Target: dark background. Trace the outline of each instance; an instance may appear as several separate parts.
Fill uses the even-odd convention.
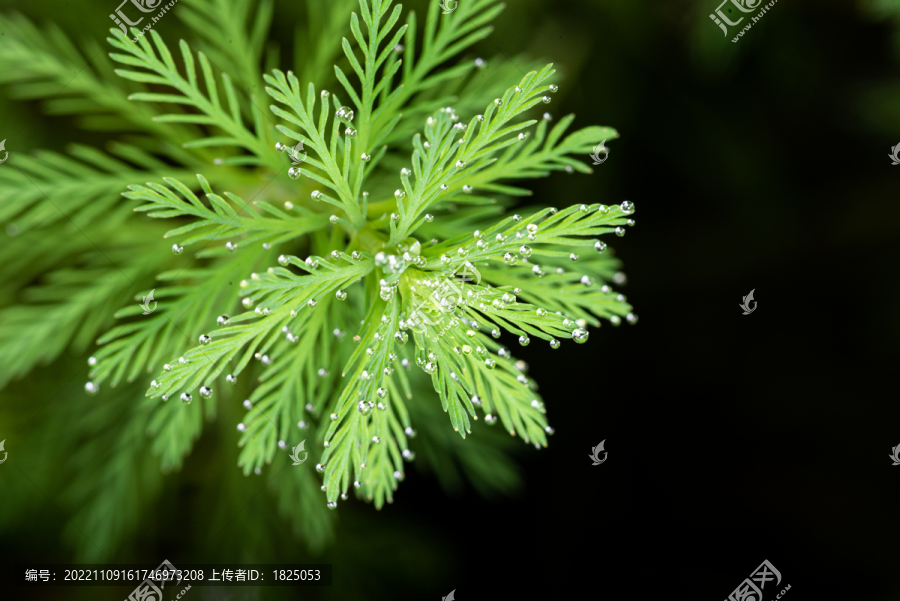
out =
[[[576,112],[576,126],[602,123],[620,131],[608,159],[591,177],[560,174],[527,184],[540,204],[634,201],[636,226],[614,244],[629,277],[624,291],[640,319],[636,326],[602,327],[585,346],[515,348],[541,386],[555,434],[546,450],[524,449],[519,458],[525,486],[510,498],[484,499],[470,488],[448,496],[429,475],[410,470],[394,504],[379,512],[357,503],[342,507],[337,542],[320,561],[335,563],[335,581],[356,581],[354,599],[437,599],[455,589],[457,599],[532,599],[553,595],[651,599],[723,599],[766,558],[791,586],[786,599],[900,600],[900,467],[892,468],[888,454],[900,441],[900,409],[896,394],[900,233],[897,177],[887,154],[900,140],[900,93],[894,24],[874,17],[870,3],[781,0],[735,45],[709,19],[717,0],[658,2],[612,0],[514,1],[496,22],[497,32],[477,48],[482,56],[524,53],[559,63],[565,76],[551,106],[554,115]],[[0,550],[4,562],[19,555],[67,562],[51,519],[44,529],[7,534]],[[69,31],[102,20],[104,8],[56,1],[41,5],[6,2],[34,19],[53,18]],[[16,104],[19,114],[34,121],[33,146],[64,147],[65,126],[43,118],[39,106]],[[173,532],[148,540],[147,562],[163,551],[173,563],[192,548]],[[196,599],[267,599],[275,590],[232,589],[227,593],[197,592]],[[297,556],[290,535],[272,531],[272,562]],[[204,556],[184,555],[184,562],[230,561],[226,548],[211,544]],[[349,598],[338,586],[290,598]],[[299,8],[277,3],[274,36],[280,35],[279,15],[288,22]],[[603,439],[609,460],[593,467],[587,455]],[[738,306],[752,288],[759,308],[745,317]],[[166,497],[173,507],[188,490]]]

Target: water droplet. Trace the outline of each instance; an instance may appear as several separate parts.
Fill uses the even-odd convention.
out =
[[[172,248],[172,252],[176,255],[181,255],[184,249],[183,246],[181,246],[177,244],[173,244]]]
[[[335,294],[337,300],[342,301],[346,300],[348,295],[344,290],[337,290]]]
[[[299,179],[301,176],[301,169],[293,167],[289,168],[288,173],[289,177],[294,180]]]
[[[211,341],[211,337],[205,334],[201,334],[199,338],[200,343],[205,345],[210,343]]]
[[[357,130],[353,128],[349,127],[348,126],[345,130],[345,135],[348,137],[353,138],[357,136]]]
[[[626,316],[626,321],[628,321],[631,325],[635,325],[638,321],[638,317],[632,313],[628,313]]]
[[[519,259],[518,255],[508,252],[504,254],[504,259],[507,265],[516,265]]]
[[[541,266],[537,264],[533,266],[532,270],[533,274],[537,276],[538,277],[542,277],[544,276],[544,272]]]
[[[570,165],[566,165],[565,167],[565,171],[569,174],[573,174],[574,172],[574,168]]]
[[[593,284],[593,280],[588,276],[584,274],[580,280],[581,283],[586,286],[590,286]]]
[[[371,160],[371,155],[365,152],[361,154],[361,160],[366,162]]]
[[[328,98],[330,95],[330,93],[326,90],[323,89],[320,93],[320,97],[324,99],[324,98]]]
[[[597,252],[603,252],[607,247],[607,245],[601,241],[599,241],[599,240],[595,242],[594,247]]]
[[[183,356],[178,359],[179,363],[183,365],[188,363],[186,359]]]
[[[558,86],[554,85],[550,85],[549,87],[550,91],[555,93],[556,92],[558,91]]]
[[[190,404],[192,400],[192,395],[186,392],[183,392],[180,397],[181,401],[187,404]]]
[[[228,251],[233,252],[237,249],[237,245],[230,241],[228,241],[225,246]]]
[[[578,329],[573,330],[572,335],[573,340],[577,343],[582,344],[588,341],[589,333],[585,330],[580,328],[576,328]]]
[[[548,96],[543,96],[542,98],[542,102],[546,104],[548,104],[550,103],[552,99]]]
[[[344,106],[339,108],[335,114],[336,117],[341,121],[348,124],[353,121],[355,114],[353,110],[350,107]]]
[[[402,344],[406,344],[408,340],[408,334],[403,331],[399,331],[395,333],[395,338]]]
[[[237,430],[241,432],[247,431],[246,430],[247,428],[245,424],[241,423],[240,422],[237,426]]]
[[[217,319],[217,323],[222,326],[226,325],[228,324],[230,319],[228,315],[220,315]]]
[[[211,398],[213,394],[213,390],[211,388],[204,386],[203,386],[199,389],[199,393],[201,397],[206,398]]]
[[[86,383],[84,388],[86,393],[89,395],[95,395],[99,390],[100,386],[90,381]]]
[[[489,425],[494,425],[496,422],[496,417],[491,414],[486,414],[484,420],[485,418],[485,422]]]
[[[632,214],[635,210],[633,203],[629,201],[625,201],[621,203],[620,208],[624,215],[628,215]]]
[[[317,300],[313,298],[312,298],[308,300],[307,304],[309,308],[314,308],[316,305],[317,304]]]
[[[98,362],[97,358],[92,356],[92,357],[89,358],[87,362],[89,366],[95,366]]]
[[[272,363],[272,359],[267,355],[263,355],[261,356],[260,361],[264,364],[269,365]]]
[[[500,106],[504,103],[503,102],[500,98],[495,98],[494,103],[496,106]]]
[[[322,473],[325,471],[325,467],[323,464],[319,463],[320,464],[316,464],[315,468],[317,472]]]
[[[524,245],[520,247],[519,252],[525,259],[529,258],[532,256],[533,250],[529,247],[530,246]]]
[[[172,366],[169,364],[164,364],[163,368],[165,372],[166,371],[170,371],[172,370]]]
[[[551,339],[549,343],[552,349],[557,349],[562,345],[559,341],[555,339]]]
[[[621,227],[617,227],[615,230],[616,235],[620,237],[622,237],[625,235],[626,231],[625,229]]]
[[[519,337],[519,342],[521,346],[528,346],[530,343],[530,339],[527,335],[523,335]]]
[[[579,259],[579,255],[572,253],[571,253],[569,257],[571,261],[576,261]]]
[[[498,329],[494,328],[496,329],[492,329],[491,334],[492,337],[496,339],[500,337],[501,333]]]
[[[437,365],[431,362],[427,362],[424,366],[423,368],[426,373],[430,374],[434,374],[437,370]]]
[[[466,167],[466,163],[464,161],[460,160],[459,159],[456,163],[456,168],[458,169],[462,169]]]

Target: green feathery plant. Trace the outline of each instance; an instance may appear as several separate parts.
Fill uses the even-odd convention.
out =
[[[530,116],[556,92],[551,64],[521,74],[522,60],[486,62],[469,58],[447,65],[493,30],[489,24],[505,7],[490,0],[469,0],[447,15],[431,0],[423,25],[389,0],[359,0],[359,12],[350,12],[351,0],[334,0],[328,10],[309,2],[309,29],[298,28],[297,43],[317,49],[294,60],[302,79],[331,83],[329,92],[277,67],[278,49],[266,43],[273,2],[198,0],[179,4],[175,13],[202,38],[197,52],[182,39],[175,57],[155,28],[136,42],[112,28],[113,67],[92,44],[84,49],[97,63],[46,104],[53,114],[77,116],[84,128],[125,134],[105,151],[73,145],[70,158],[49,151],[17,157],[0,170],[0,215],[23,232],[0,250],[13,289],[3,294],[0,386],[58,358],[67,347],[84,353],[99,334],[86,390],[150,379],[144,411],[117,411],[130,436],[148,431],[164,472],[179,467],[217,407],[214,396],[245,398],[246,415],[238,425],[239,464],[246,475],[287,457],[283,450],[308,437],[328,508],[352,493],[381,507],[403,480],[416,418],[435,419],[423,408],[439,402],[453,430],[465,439],[479,417],[540,448],[552,432],[536,384],[498,339],[505,330],[523,345],[540,338],[556,349],[566,338],[581,343],[601,320],[635,322],[625,298],[610,288],[620,265],[599,237],[624,231],[634,206],[596,204],[522,210],[522,215],[503,216],[516,198],[531,193],[513,183],[559,171],[591,173],[583,160],[599,142],[618,137],[610,127],[588,127],[565,136],[575,117]],[[1,80],[19,98],[49,98],[82,57],[56,28],[43,35],[22,17],[12,16],[10,33],[0,40]],[[306,511],[300,528],[312,541],[323,529],[309,470],[291,469],[280,499]],[[438,434],[423,443],[436,464],[451,445]],[[70,237],[65,250],[27,234],[37,230]],[[155,275],[157,308],[147,316],[137,301],[148,296]],[[349,13],[350,35],[335,43]],[[129,404],[134,400],[117,392],[115,402]],[[178,257],[189,246],[194,258]]]

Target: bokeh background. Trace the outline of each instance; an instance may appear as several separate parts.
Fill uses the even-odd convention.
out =
[[[378,512],[364,503],[342,503],[334,541],[317,555],[299,542],[262,494],[260,480],[222,477],[235,469],[236,447],[212,434],[201,439],[180,472],[168,476],[158,497],[141,507],[141,526],[110,553],[109,562],[332,562],[336,584],[328,589],[194,589],[189,599],[437,599],[456,589],[456,599],[534,598],[552,595],[653,599],[724,598],[766,558],[791,586],[788,599],[900,600],[900,471],[887,457],[900,440],[900,406],[896,392],[900,247],[900,171],[887,156],[900,139],[900,1],[781,0],[736,44],[708,19],[717,0],[510,0],[492,36],[478,45],[474,55],[517,62],[539,57],[560,65],[560,89],[551,106],[554,115],[577,113],[576,126],[606,124],[619,130],[608,160],[590,176],[560,174],[530,183],[536,203],[635,202],[637,225],[614,245],[629,278],[624,290],[640,319],[636,326],[603,327],[582,347],[516,349],[541,385],[555,434],[546,450],[508,442],[516,467],[503,495],[449,464],[440,474],[411,466],[393,504]],[[2,564],[28,560],[73,562],[79,534],[71,531],[72,503],[64,494],[79,473],[52,471],[68,458],[43,455],[37,438],[26,454],[12,449],[26,474],[51,474],[49,487],[38,492],[8,464],[0,466],[0,513],[9,512],[0,532]],[[78,413],[46,401],[63,386],[83,386],[84,357],[65,357],[0,391],[0,429],[34,428],[34,419],[61,429]],[[69,119],[46,116],[40,103],[15,101],[0,87],[0,136],[27,123],[15,150],[62,149],[72,140],[103,146],[104,135],[77,129]],[[114,1],[4,0],[0,8],[57,25],[75,38],[105,38]],[[303,2],[278,1],[272,38],[293,50],[293,22],[304,17]],[[33,599],[122,599],[132,588],[33,590]],[[169,40],[186,34],[182,23],[170,16],[154,27]],[[589,450],[603,439],[610,457],[602,466],[590,466]],[[759,308],[745,317],[737,305],[752,288]]]

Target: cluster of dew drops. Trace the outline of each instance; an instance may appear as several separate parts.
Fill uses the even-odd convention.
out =
[[[422,256],[411,256],[408,248],[399,247],[403,259],[383,253],[378,253],[375,258],[378,265],[390,273],[401,273],[409,263],[423,268],[427,262]],[[349,107],[344,106],[337,110],[335,116],[347,126],[344,132],[348,138],[356,137],[357,131],[351,126],[355,112]],[[573,322],[567,318],[562,322],[565,327],[579,326],[572,331],[572,338],[577,343],[585,343],[588,338],[585,320],[580,319]],[[510,266],[518,264],[519,255],[527,261],[533,251],[526,245],[521,245],[518,255],[507,251],[504,255],[504,262]],[[428,357],[416,356],[416,362],[426,373],[433,374],[437,369],[437,356],[430,352]],[[513,294],[506,293],[491,302],[493,307],[499,308],[516,302],[515,294],[521,294],[517,288]],[[391,285],[382,279],[380,297],[387,301],[392,298],[397,288],[396,284]],[[296,343],[300,337],[294,334],[285,325],[282,330],[289,342]],[[85,384],[85,392],[93,395],[99,391],[99,385],[90,381]],[[401,321],[401,329],[395,334],[399,341],[405,342],[408,336],[403,330],[407,328],[407,324]],[[629,215],[634,212],[633,204],[625,200],[620,207],[624,214]],[[360,401],[360,412],[370,411],[375,405],[374,401]],[[284,144],[276,143],[276,150],[290,154],[293,159],[295,151]],[[200,396],[207,399],[213,396],[211,387],[201,386],[199,390]],[[289,177],[296,180],[303,174],[299,167],[292,167],[288,172]],[[476,231],[478,249],[486,249],[489,243]],[[271,364],[272,360],[268,355],[256,353],[255,358],[265,364]],[[318,261],[310,256],[305,261],[307,267],[315,270],[318,266]],[[526,229],[531,240],[535,239],[537,225],[529,224]],[[533,265],[532,272],[538,277],[543,277],[544,271],[540,265]],[[185,248],[177,243],[172,246],[172,253],[180,256]],[[337,290],[335,294],[338,301],[346,301],[347,293],[343,290]],[[211,343],[211,336],[202,333],[198,341],[204,345]],[[190,404],[193,396],[188,392],[183,392],[180,397],[184,403]],[[226,314],[216,318],[220,326],[227,325],[230,319]],[[345,337],[346,332],[336,328],[332,333],[339,341]],[[606,244],[598,240],[593,247],[601,253],[607,248]],[[415,453],[407,449],[402,452],[405,460],[412,461]],[[617,284],[625,283],[625,274],[618,273],[613,278]],[[527,335],[519,336],[519,344],[526,346],[531,342]],[[253,306],[253,300],[246,296],[241,303],[248,309]],[[270,315],[270,309],[256,307],[255,312],[260,315]],[[637,324],[637,318],[632,312],[625,317],[630,324]],[[319,201],[322,197],[322,192],[314,191],[310,194],[313,201]],[[612,315],[609,321],[615,326],[622,322],[620,316]],[[229,240],[225,245],[228,251],[235,252],[237,245]],[[291,263],[285,255],[281,255],[278,260],[281,265],[286,266]],[[253,403],[247,398],[242,404],[248,412],[253,408]],[[316,412],[315,406],[308,402],[305,409],[313,416]],[[411,438],[415,437],[416,431],[408,426],[404,433]],[[309,429],[309,423],[302,420],[296,425],[302,430]],[[320,377],[327,377],[330,371],[321,367],[317,372]],[[496,418],[489,414],[484,417],[488,424],[496,424]],[[238,378],[228,373],[225,380],[234,385]],[[492,369],[496,362],[488,357],[485,362],[487,369]],[[594,284],[586,274],[580,281],[587,286]],[[616,227],[615,234],[620,237],[626,235],[623,227]],[[410,360],[403,358],[400,364],[407,369],[411,368]],[[450,113],[455,122],[458,118],[450,107],[440,110]],[[499,354],[506,357],[512,357],[507,349],[501,347]],[[560,342],[554,339],[549,342],[552,349],[559,348]],[[317,303],[316,298],[308,299],[307,305],[312,309]],[[446,265],[451,262],[451,258],[444,254],[440,261]],[[284,450],[289,445],[283,440],[278,440],[278,447]],[[362,161],[370,161],[372,156],[364,152],[360,157]],[[89,366],[95,366],[99,360],[91,356],[88,360]],[[471,327],[478,328],[477,322],[461,318]],[[247,428],[245,423],[238,423],[237,430],[243,433]],[[382,387],[375,393],[382,399],[387,393]],[[437,284],[429,280],[416,282],[431,287]],[[477,67],[482,68],[487,64],[480,58],[475,61]],[[351,255],[354,260],[361,260],[362,256],[356,250]],[[339,259],[343,254],[339,251],[332,251],[332,258]],[[323,100],[331,95],[326,89],[319,94]],[[505,235],[497,233],[497,242],[505,242]],[[150,383],[151,388],[157,388],[161,385],[155,379]],[[471,193],[473,188],[467,185],[462,188],[464,193]],[[471,399],[474,405],[481,405],[480,399],[476,396]],[[404,474],[398,471],[393,474],[398,480],[402,480]],[[491,333],[492,337],[499,338],[500,332],[495,328]],[[606,213],[609,208],[600,204],[599,213]],[[543,119],[548,122],[553,118],[549,113],[544,113]],[[606,294],[611,292],[609,286],[605,285],[600,290]],[[432,222],[435,218],[430,214],[425,216],[425,221]],[[536,313],[540,316],[546,314],[546,310],[538,308]],[[564,168],[570,174],[575,171],[570,165]],[[463,258],[467,252],[461,247],[458,251]],[[163,371],[170,371],[172,366],[165,363]],[[579,257],[572,252],[570,259],[575,262]],[[324,472],[324,467],[320,464],[315,467],[320,472]],[[259,280],[258,274],[252,273],[250,279]],[[254,471],[258,476],[263,471],[258,466]],[[181,356],[178,363],[186,364],[187,360]],[[463,130],[465,126],[457,122],[457,129]],[[549,103],[551,98],[544,96],[543,103]],[[521,133],[518,139],[523,140],[528,134]],[[552,435],[553,429],[547,425],[546,431]],[[550,86],[551,92],[557,92],[557,86]],[[618,300],[624,302],[624,295],[618,294]],[[243,279],[240,286],[245,287],[249,284]],[[264,242],[263,249],[269,249],[270,245]],[[582,204],[581,211],[586,212],[587,206]],[[627,224],[633,227],[634,221],[629,219]],[[362,485],[356,480],[354,487],[358,488]],[[396,360],[397,355],[392,353],[391,361]],[[336,503],[329,502],[329,507],[333,509]],[[384,404],[378,401],[377,406],[382,409]],[[291,203],[285,203],[288,209],[293,208]],[[356,342],[360,341],[360,336],[353,336]],[[394,195],[404,195],[399,189]],[[393,368],[389,366],[384,369],[386,373]],[[394,49],[402,52],[402,45]],[[457,168],[464,168],[464,164],[457,164]],[[518,380],[527,382],[523,375]],[[162,400],[168,400],[168,395],[163,395]],[[336,221],[335,216],[331,217],[332,224]],[[497,99],[494,103],[500,105],[501,101]],[[521,237],[522,233],[517,231],[516,236]],[[523,91],[517,86],[516,93]],[[296,310],[290,313],[296,317]],[[341,494],[342,498],[346,499],[346,494]],[[425,142],[426,149],[430,143]],[[373,442],[381,442],[373,438]],[[467,345],[461,351],[465,352]]]
[[[399,257],[381,252],[375,256],[376,264],[391,274],[401,273],[410,263],[421,268],[427,262],[424,257],[411,255],[408,247],[401,244],[397,249],[403,254]],[[579,326],[572,331],[572,338],[577,343],[585,343],[589,337],[584,319],[572,321],[566,318],[563,323],[564,327]],[[504,254],[504,262],[511,266],[516,265],[521,257],[526,261],[532,256],[532,248],[523,244],[519,249],[518,254],[510,252]],[[516,297],[521,291],[516,289],[513,294],[506,293],[492,301],[492,306],[499,309],[516,302]],[[398,287],[381,280],[381,299],[390,301]],[[437,361],[422,361],[417,357],[417,363],[428,373],[435,373]],[[477,229],[473,235],[478,241],[476,245],[480,250],[486,250],[489,243]],[[634,204],[625,200],[619,207],[626,216],[634,213]],[[85,392],[92,395],[98,393],[100,386],[89,380],[85,385]],[[295,343],[300,339],[285,326],[281,329],[289,342]],[[538,226],[529,223],[526,227],[528,239],[535,240]],[[201,386],[198,392],[202,398],[212,398],[213,390],[207,386]],[[303,263],[313,271],[319,267],[318,260],[309,256]],[[256,353],[255,358],[268,366],[273,360],[266,354]],[[545,274],[544,269],[536,264],[531,268],[534,275],[542,278]],[[622,272],[615,274],[613,281],[618,284],[625,284],[626,276]],[[338,301],[347,300],[347,292],[340,289],[334,293]],[[608,246],[599,239],[594,245],[595,250],[602,253]],[[184,403],[190,404],[193,397],[189,392],[184,392],[179,396]],[[625,320],[633,326],[639,320],[635,314],[628,313]],[[208,334],[200,334],[199,341],[203,346],[212,342]],[[246,296],[241,302],[246,309],[253,308],[253,300]],[[270,314],[270,309],[256,306],[255,313],[265,316]],[[229,323],[228,315],[222,315],[217,318],[218,325],[223,326]],[[621,324],[621,317],[614,315],[608,319],[615,327]],[[531,342],[527,334],[519,337],[520,345],[526,346]],[[289,258],[282,254],[278,259],[279,264],[286,266],[290,264]],[[594,285],[592,279],[586,275],[581,278],[581,283],[587,286]],[[340,341],[347,333],[335,328],[333,333]],[[183,253],[183,246],[174,244],[172,250],[175,255]],[[449,265],[453,259],[447,255],[442,255],[440,259],[444,265]],[[228,374],[225,380],[233,385],[237,380],[236,375]],[[338,260],[345,255],[336,250],[332,252],[332,259]],[[307,307],[314,308],[318,302],[314,297],[307,301]],[[498,233],[495,241],[503,243],[507,240],[504,234]],[[463,247],[456,250],[463,259],[469,253]],[[350,257],[357,261],[364,257],[355,250]],[[88,358],[88,365],[92,367],[98,363],[97,357]],[[317,374],[322,377],[329,375],[328,369],[320,368]],[[559,340],[551,339],[550,346],[555,349],[560,347]],[[226,248],[230,251],[235,251],[238,246],[228,241]],[[610,209],[604,205],[599,205],[598,212],[605,214]],[[612,292],[608,285],[602,285],[601,290],[605,295]],[[437,283],[429,280],[417,283],[432,287]],[[489,358],[484,361],[487,368],[494,368],[493,361]],[[624,228],[616,227],[617,236],[624,236]],[[397,333],[398,338],[407,336],[402,327]],[[244,401],[245,408],[251,410],[252,404],[249,399]],[[157,388],[161,385],[154,379],[150,384],[151,388]],[[546,314],[546,310],[538,307],[537,312],[539,316]],[[309,426],[302,421],[297,424],[302,430]],[[171,371],[173,365],[165,364],[162,370]],[[570,259],[575,262],[580,257],[572,252]],[[495,328],[491,335],[497,339],[500,334]],[[187,360],[183,356],[179,358],[179,364],[186,364]],[[624,295],[618,294],[617,301],[625,302]],[[258,280],[260,275],[252,272],[251,279]],[[244,288],[250,284],[243,279],[240,284]],[[583,204],[580,211],[586,212],[590,209]],[[404,367],[410,368],[408,360],[403,359]],[[238,424],[238,430],[243,431],[245,424]],[[263,243],[263,249],[270,249],[269,243]],[[466,260],[466,267],[475,268],[472,264]],[[296,310],[291,310],[291,317],[297,316]],[[525,237],[520,230],[516,238]],[[634,220],[628,219],[628,225],[634,225]],[[307,410],[314,411],[313,405],[308,405]],[[522,220],[520,216],[515,215],[514,221]],[[163,395],[162,400],[167,401],[169,395]],[[565,271],[561,268],[557,268],[558,274]],[[354,341],[359,342],[359,336],[354,336]],[[352,120],[352,110],[348,118]]]

